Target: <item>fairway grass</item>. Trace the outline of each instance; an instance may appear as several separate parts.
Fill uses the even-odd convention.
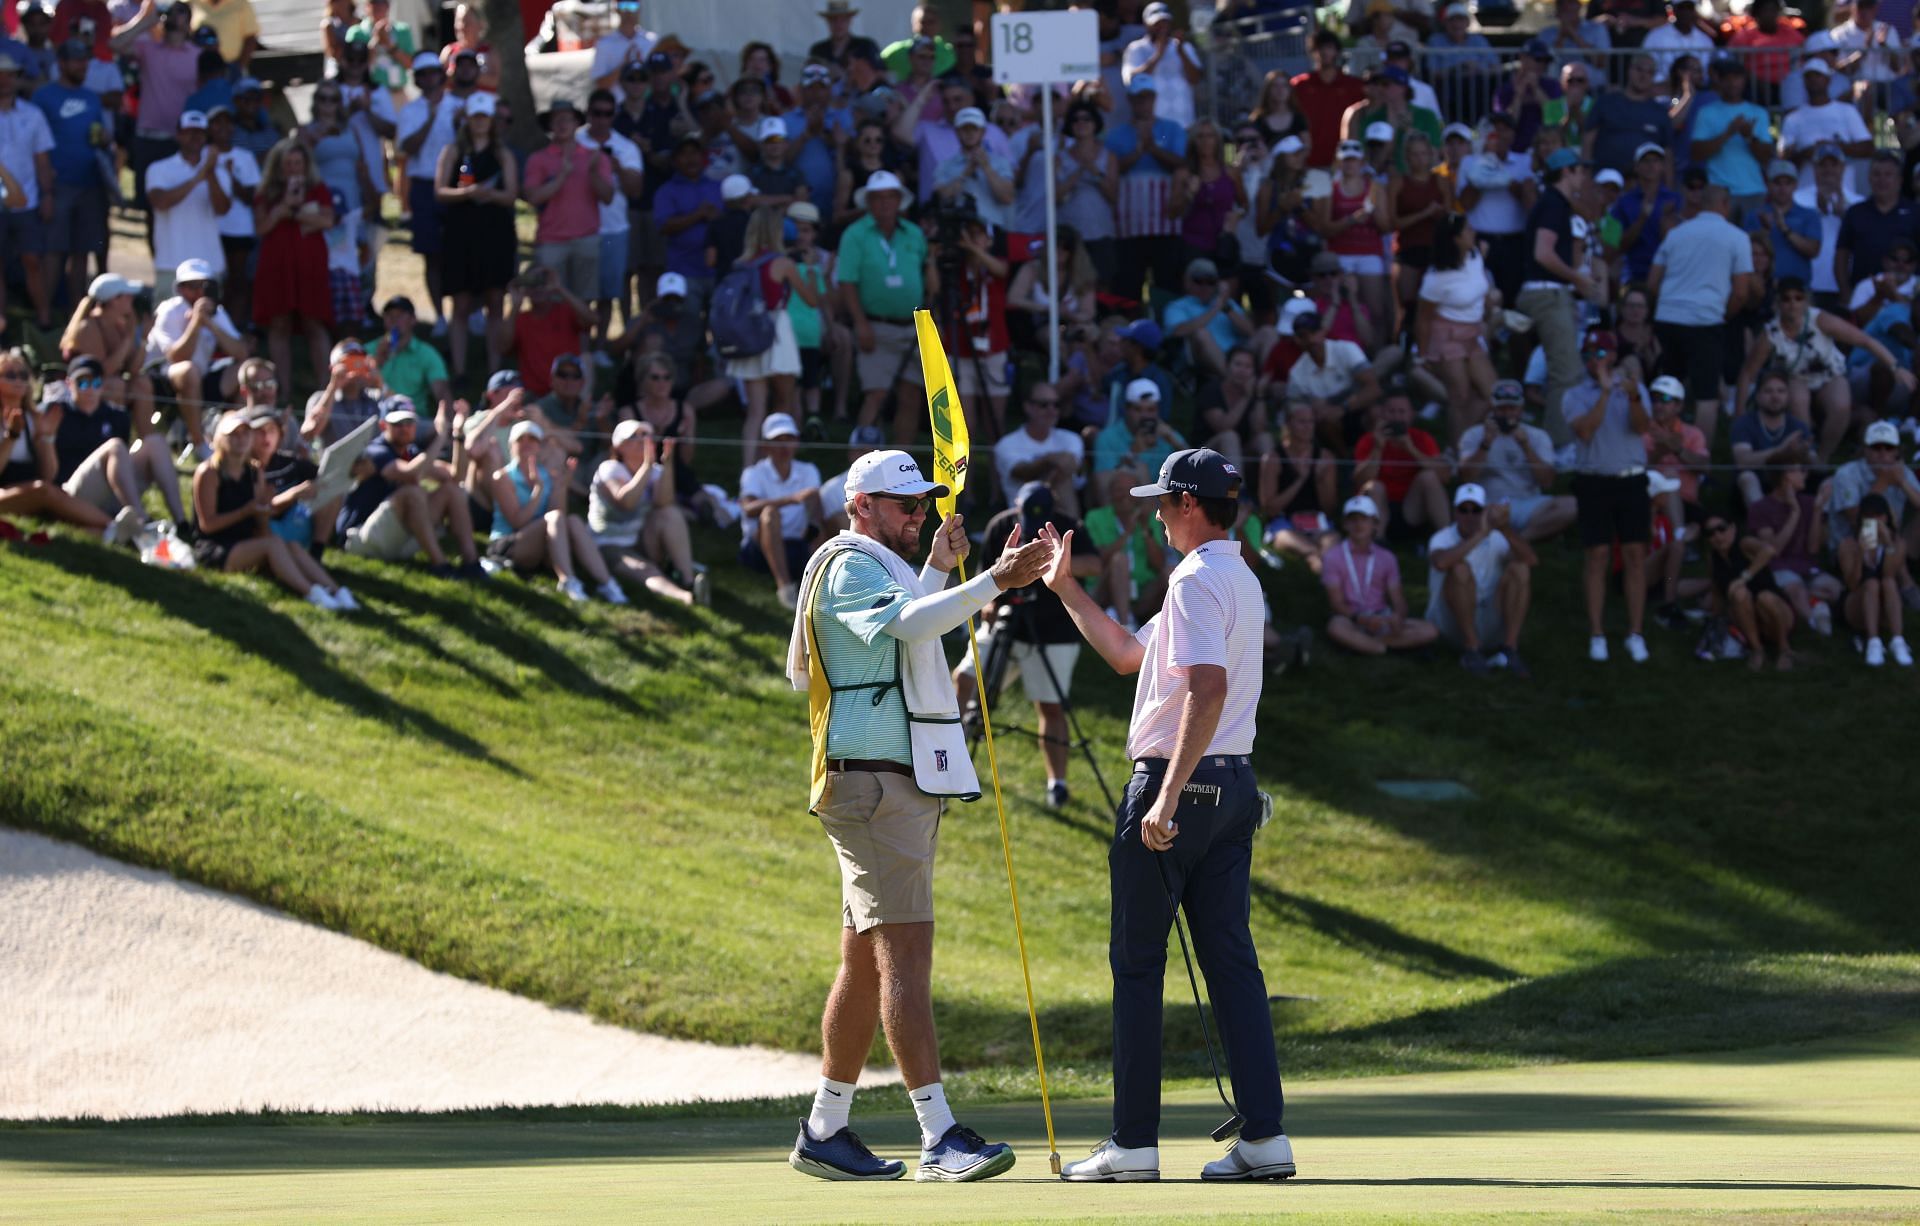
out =
[[[796,1127],[791,1117],[593,1122],[433,1117],[264,1124],[183,1122],[0,1129],[0,1220],[51,1223],[94,1221],[561,1221],[686,1222],[1233,1221],[1302,1214],[1331,1221],[1535,1215],[1565,1222],[1626,1214],[1910,1218],[1920,1211],[1920,1028],[1708,1056],[1295,1084],[1286,1114],[1302,1175],[1283,1184],[1200,1186],[1192,1177],[1220,1149],[1204,1139],[1222,1113],[1209,1092],[1181,1091],[1166,1103],[1161,1185],[1067,1186],[1050,1178],[1038,1104],[1002,1104],[962,1113],[988,1136],[1014,1141],[1021,1159],[1010,1175],[980,1186],[832,1185],[797,1176],[783,1164]],[[1075,1158],[1108,1130],[1106,1103],[1082,1099],[1055,1111],[1064,1158]],[[855,1122],[881,1155],[909,1156],[915,1134],[910,1113],[858,1108]]]

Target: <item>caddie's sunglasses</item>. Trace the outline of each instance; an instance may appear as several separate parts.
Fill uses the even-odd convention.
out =
[[[928,511],[932,507],[935,497],[930,494],[915,496],[888,494],[877,494],[873,496],[900,505],[907,515]]]

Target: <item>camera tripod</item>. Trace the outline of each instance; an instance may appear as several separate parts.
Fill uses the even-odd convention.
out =
[[[1025,628],[1028,615],[1023,605],[1008,604],[991,634],[976,686],[973,710],[976,717],[980,703],[997,704],[1016,635],[1016,630]],[[1035,653],[1056,696],[1069,728],[1068,751],[1083,754],[1110,810],[1116,808],[1116,800],[1105,780],[1090,740],[1082,731],[1073,707],[1045,649],[1047,644],[1036,644],[1040,649]],[[1057,743],[1041,729],[1024,727],[1017,723],[1002,722],[1001,727],[1008,732],[1029,735],[1042,744]],[[984,730],[977,717],[969,725],[967,733],[970,753],[976,748]]]

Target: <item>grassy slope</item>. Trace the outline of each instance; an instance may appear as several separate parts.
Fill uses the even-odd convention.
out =
[[[804,803],[804,706],[778,676],[786,622],[768,592],[723,565],[713,614],[566,607],[547,590],[505,581],[474,589],[379,565],[345,563],[347,578],[379,616],[331,619],[247,579],[157,574],[123,555],[64,540],[48,551],[0,552],[0,616],[19,633],[0,691],[0,817],[259,898],[451,971],[664,1034],[809,1048],[834,954],[837,875]],[[1262,708],[1262,778],[1280,797],[1279,823],[1258,845],[1254,918],[1271,979],[1277,1010],[1290,1067],[1346,1072],[1751,1042],[1751,1002],[1764,998],[1796,1034],[1869,1023],[1914,1002],[1915,962],[1744,962],[1739,955],[1807,951],[1865,954],[1913,950],[1918,924],[1905,900],[1920,839],[1887,784],[1914,678],[1865,672],[1831,647],[1788,678],[1692,663],[1678,638],[1658,638],[1653,666],[1595,669],[1578,658],[1572,566],[1557,547],[1539,581],[1534,683],[1470,682],[1447,662],[1329,660],[1270,688]],[[1044,1035],[1065,1079],[1099,1073],[1107,1041],[1104,848],[1109,820],[1081,762],[1073,768],[1078,801],[1062,816],[1036,805],[1037,755],[1011,738],[1003,755]],[[950,814],[942,839],[939,997],[945,1052],[955,1065],[1017,1069],[1029,1056],[992,808],[982,803]],[[1114,775],[1128,691],[1087,660],[1080,672],[1085,724]],[[1376,778],[1459,778],[1479,798],[1449,805],[1397,801],[1375,790]],[[1294,566],[1271,581],[1281,620],[1320,616],[1310,577]],[[1189,1012],[1170,1031],[1199,1072]]]

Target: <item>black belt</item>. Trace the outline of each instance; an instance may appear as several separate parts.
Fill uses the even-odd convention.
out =
[[[912,777],[913,771],[909,765],[889,760],[843,759],[838,760],[830,759],[825,763],[829,772],[843,773],[848,772],[886,773]]]
[[[1251,766],[1251,755],[1208,755],[1201,758],[1195,765],[1195,769],[1226,769]],[[1135,773],[1157,773],[1164,772],[1168,765],[1168,760],[1163,758],[1143,758],[1134,762]]]

